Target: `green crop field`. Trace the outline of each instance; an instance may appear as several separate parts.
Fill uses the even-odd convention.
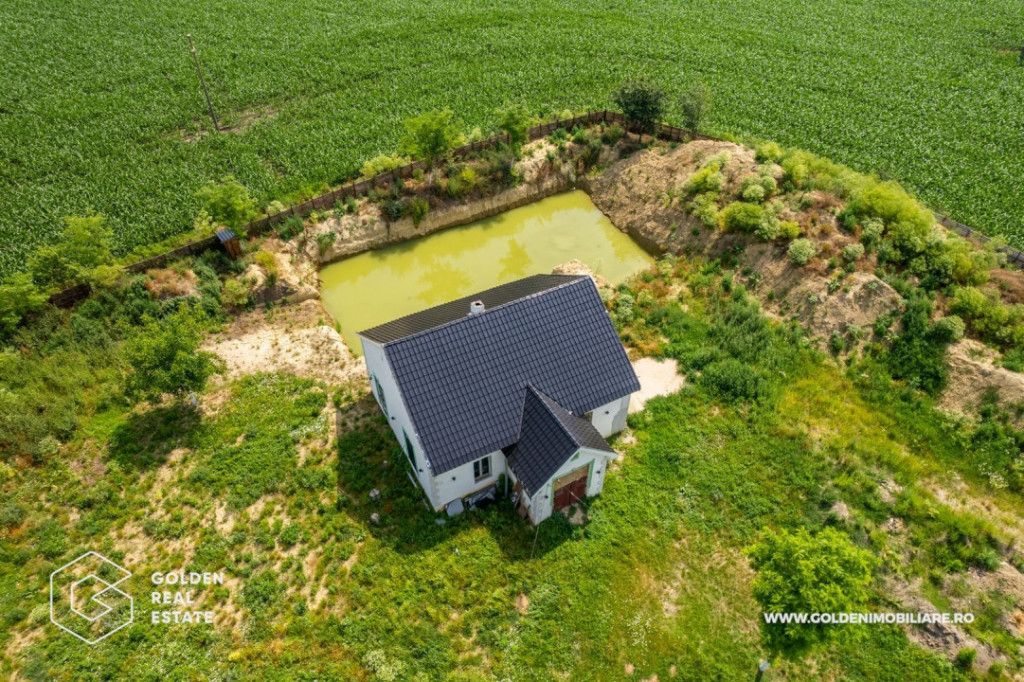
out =
[[[609,106],[612,91],[628,77],[645,73],[674,95],[697,81],[708,82],[717,96],[709,127],[716,132],[773,139],[901,180],[927,203],[959,220],[1024,245],[1024,207],[1018,184],[1024,173],[1024,72],[1014,48],[1024,42],[1024,1],[910,0],[800,0],[784,3],[726,0],[709,4],[614,0],[596,5],[554,2],[329,2],[322,0],[167,3],[143,0],[118,3],[9,0],[0,9],[5,35],[0,94],[0,273],[18,268],[31,246],[57,238],[61,216],[93,209],[110,217],[120,253],[186,231],[199,203],[194,191],[210,179],[232,172],[265,200],[341,181],[367,157],[394,148],[404,117],[450,105],[468,128],[489,126],[493,109],[507,99],[520,100],[538,113]],[[239,133],[197,136],[209,124],[184,34],[196,37],[216,108]],[[669,119],[677,120],[677,104],[671,103]]]

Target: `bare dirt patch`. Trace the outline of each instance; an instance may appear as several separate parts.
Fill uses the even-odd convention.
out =
[[[229,112],[218,118],[219,133],[213,129],[211,123],[202,118],[193,122],[191,130],[179,130],[178,134],[184,142],[193,143],[210,134],[244,134],[252,125],[274,119],[279,111],[272,106],[250,108],[235,112]]]
[[[633,413],[642,410],[647,401],[653,397],[669,395],[678,391],[685,385],[685,379],[678,371],[678,364],[675,359],[657,360],[653,358],[640,358],[632,363],[635,372],[640,382],[640,390],[630,397],[628,412]]]
[[[221,333],[207,340],[203,348],[220,356],[226,362],[229,379],[261,372],[286,372],[302,377],[320,380],[330,385],[338,385],[365,380],[365,365],[363,359],[352,356],[339,333],[324,322],[328,317],[317,300],[310,300],[297,305],[266,311],[256,311],[239,315]]]
[[[148,278],[145,284],[146,289],[154,296],[160,299],[179,297],[198,296],[198,278],[192,270],[186,270],[179,272],[172,269],[153,269],[146,272]]]
[[[996,354],[981,343],[970,339],[964,339],[950,346],[948,354],[949,374],[948,385],[941,398],[940,407],[948,411],[967,415],[974,414],[988,393],[996,390],[1001,401],[1013,403],[1024,401],[1024,375],[993,364]],[[1018,419],[1018,427],[1022,420]]]

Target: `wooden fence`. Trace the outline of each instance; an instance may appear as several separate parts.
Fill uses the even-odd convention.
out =
[[[313,211],[329,210],[349,197],[357,198],[368,194],[375,188],[413,177],[417,171],[425,171],[430,167],[426,161],[417,161],[369,178],[347,184],[271,215],[266,215],[247,223],[241,231],[249,237],[258,237],[292,216],[303,218]],[[601,123],[619,124],[626,128],[628,121],[620,112],[598,110],[533,126],[528,131],[528,137],[532,141],[549,135],[559,128],[569,130],[578,125]],[[137,273],[163,266],[175,259],[204,252],[218,245],[216,236],[188,243],[171,251],[126,265],[126,272]],[[654,136],[669,141],[687,141],[695,139],[725,141],[718,138],[693,133],[686,129],[658,123],[654,127]],[[464,158],[477,152],[508,142],[508,135],[504,133],[456,148],[450,154],[457,158]],[[59,307],[69,307],[90,294],[89,284],[81,284],[53,294],[49,302]],[[964,236],[987,242],[989,238],[967,226],[943,216],[935,214],[942,225]],[[1006,245],[1000,249],[1007,254],[1009,263],[1024,268],[1024,253]]]

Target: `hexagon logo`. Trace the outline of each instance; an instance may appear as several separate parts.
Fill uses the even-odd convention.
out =
[[[54,571],[50,577],[50,618],[52,623],[90,645],[95,644],[132,623],[134,616],[134,606],[132,597],[117,587],[133,575],[129,571],[94,551],[90,551]]]

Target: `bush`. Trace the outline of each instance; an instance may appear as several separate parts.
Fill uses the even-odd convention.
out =
[[[761,223],[764,212],[761,206],[753,204],[734,202],[721,211],[721,219],[724,230],[748,233],[753,233]]]
[[[372,178],[380,174],[400,168],[410,163],[410,159],[406,156],[381,154],[367,161],[362,165],[361,172],[361,176],[367,179]]]
[[[624,134],[623,128],[617,124],[613,124],[603,129],[601,136],[601,142],[607,145],[611,146],[617,143],[621,139]]]
[[[413,197],[409,203],[408,212],[413,221],[414,225],[418,227],[421,222],[426,216],[430,208],[429,202],[425,199],[421,197]]]
[[[524,144],[528,141],[528,131],[532,122],[532,118],[524,107],[519,104],[513,104],[497,110],[498,128],[509,137],[509,146],[514,154],[518,157]]]
[[[432,166],[454,148],[463,143],[464,137],[460,134],[452,109],[430,112],[405,120],[406,133],[399,145],[400,151],[415,158],[427,160]]]
[[[698,133],[702,128],[703,121],[712,104],[712,94],[710,88],[702,83],[696,85],[682,93],[680,104],[683,118],[683,126],[694,133]]]
[[[955,315],[951,315],[939,319],[932,325],[929,331],[930,337],[934,340],[940,343],[951,343],[959,340],[964,337],[965,329],[965,324],[961,318]]]
[[[781,221],[779,228],[779,234],[782,238],[789,239],[794,239],[800,236],[800,225],[795,221]]]
[[[764,188],[759,183],[752,183],[741,190],[741,197],[744,201],[752,203],[759,203],[763,202],[766,196]]]
[[[648,133],[653,132],[655,124],[662,118],[665,92],[644,79],[639,79],[626,84],[615,94],[614,99],[615,103],[623,113],[633,130],[640,133]]]
[[[755,158],[758,163],[777,163],[781,161],[784,155],[784,151],[781,146],[774,142],[767,142],[756,145],[755,150]]]
[[[942,335],[948,335],[955,323],[947,323],[943,325],[942,331],[936,332],[928,325],[932,309],[930,301],[920,295],[910,300],[902,319],[901,332],[894,340],[885,357],[886,365],[893,378],[905,380],[907,384],[932,395],[938,394],[946,385],[948,373],[945,359],[947,339],[943,340]]]
[[[705,367],[699,381],[701,385],[707,388],[709,392],[727,402],[756,401],[769,394],[767,383],[761,375],[751,366],[734,358],[729,358],[724,360],[711,363]]]
[[[278,275],[278,267],[276,259],[273,253],[265,250],[259,250],[253,257],[254,262],[262,268],[266,274],[266,286],[272,286],[276,283]]]
[[[691,195],[720,192],[726,180],[720,170],[720,166],[715,163],[709,163],[699,170],[693,173],[683,185],[683,190],[687,195]]]
[[[869,218],[862,223],[861,241],[866,247],[871,247],[877,244],[880,240],[884,232],[884,223],[881,219],[875,218]]]
[[[970,670],[973,666],[976,659],[976,650],[972,648],[963,648],[958,651],[955,657],[953,664],[957,669],[964,671]]]
[[[857,611],[869,600],[873,571],[878,561],[871,553],[854,545],[848,536],[834,528],[825,528],[812,535],[805,527],[796,530],[764,531],[759,542],[747,550],[757,574],[753,584],[753,595],[765,613],[811,612],[834,613]],[[835,639],[850,630],[829,624],[807,625],[770,624],[762,622],[762,627],[769,650],[791,656],[799,656],[815,646]]]
[[[211,182],[199,190],[198,196],[204,203],[204,209],[216,222],[232,228],[238,228],[256,216],[256,201],[250,196],[246,187],[239,182],[232,176],[226,176],[219,182]]]
[[[199,350],[204,335],[199,316],[186,304],[182,303],[174,313],[159,321],[148,318],[144,319],[142,333],[126,342],[124,349],[124,358],[129,371],[126,377],[125,392],[128,397],[155,402],[165,393],[180,397],[190,392],[201,392],[209,377],[223,370],[223,361],[215,354]]]
[[[338,234],[333,231],[327,231],[317,235],[315,239],[317,245],[319,257],[322,259],[335,242]]]
[[[719,213],[717,205],[718,195],[710,192],[697,195],[694,199],[690,208],[693,215],[701,220],[704,226],[709,229],[717,227],[719,223]]]
[[[27,273],[16,273],[0,282],[0,340],[10,335],[26,316],[36,313],[43,309],[47,302],[47,296],[38,290],[35,284]]]
[[[814,242],[806,238],[794,239],[790,244],[788,251],[788,255],[792,263],[802,266],[815,256],[817,252],[817,248]]]
[[[864,256],[865,250],[864,246],[859,243],[851,243],[842,248],[841,255],[844,261],[849,262],[855,262]]]

